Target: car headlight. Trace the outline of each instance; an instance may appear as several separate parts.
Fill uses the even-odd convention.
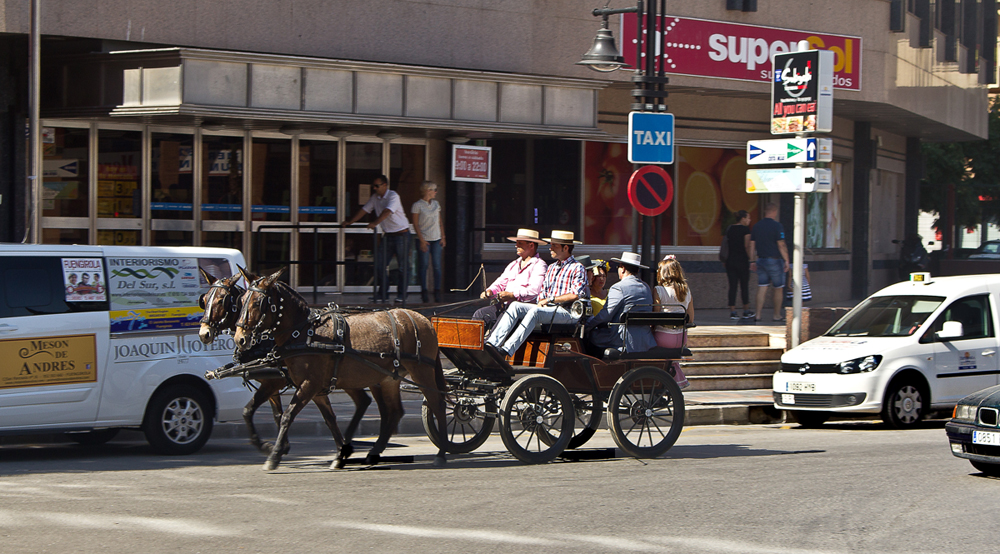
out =
[[[878,367],[882,359],[882,355],[871,355],[866,357],[840,362],[838,370],[839,374],[852,374],[872,371]]]
[[[953,418],[957,420],[975,421],[977,409],[978,406],[974,405],[958,404],[955,409]]]

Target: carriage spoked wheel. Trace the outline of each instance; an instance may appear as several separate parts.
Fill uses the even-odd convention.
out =
[[[580,394],[570,393],[573,403],[575,415],[575,423],[574,434],[566,449],[576,449],[581,447],[593,437],[601,422],[604,411],[604,402],[605,396],[600,394],[596,396],[588,394]],[[549,435],[542,435],[542,441],[549,440],[548,444],[554,444],[556,438]]]
[[[523,377],[509,388],[502,402],[500,411],[501,423],[500,433],[504,444],[510,453],[524,463],[546,463],[556,458],[567,448],[574,432],[575,415],[572,397],[562,384],[548,376],[535,374]]]
[[[607,414],[609,428],[618,447],[624,452],[636,458],[650,458],[659,456],[672,447],[682,430],[684,419],[684,401],[679,387],[669,373],[656,367],[643,367],[632,370],[621,377],[613,388],[608,401]]]
[[[460,454],[472,452],[481,446],[488,438],[494,427],[497,413],[495,401],[488,397],[456,397],[449,394],[446,398],[446,430],[448,435],[443,442],[439,436],[437,423],[424,399],[421,409],[422,421],[426,434],[433,444],[449,453]]]

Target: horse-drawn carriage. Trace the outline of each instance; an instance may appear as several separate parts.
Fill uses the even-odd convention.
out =
[[[444,376],[448,386],[447,407],[448,435],[443,441],[425,408],[422,415],[426,432],[435,445],[450,452],[469,453],[483,444],[499,419],[501,437],[509,452],[524,463],[543,463],[560,456],[564,450],[582,447],[599,427],[606,407],[608,426],[617,445],[624,453],[641,458],[658,457],[673,445],[681,431],[684,419],[684,401],[679,387],[672,376],[671,363],[682,356],[681,349],[656,348],[647,352],[623,354],[607,359],[586,354],[579,325],[542,325],[513,356],[504,356],[484,347],[484,330],[482,321],[432,317],[440,350],[456,367]],[[684,327],[686,316],[683,312],[625,314],[622,325],[663,325]]]
[[[656,457],[671,447],[680,433],[684,418],[684,398],[670,371],[671,363],[682,356],[681,349],[657,349],[605,359],[585,354],[580,325],[541,326],[511,358],[485,349],[482,321],[434,317],[433,322],[416,312],[404,309],[348,314],[335,309],[311,310],[303,298],[279,279],[281,271],[262,278],[240,270],[250,287],[244,290],[235,285],[240,275],[218,280],[205,274],[212,286],[203,299],[202,340],[211,340],[219,331],[233,331],[238,362],[205,375],[209,378],[238,376],[263,382],[244,412],[252,443],[269,455],[264,469],[274,469],[288,450],[288,429],[296,415],[310,400],[317,403],[340,449],[332,465],[341,468],[352,451],[350,439],[370,401],[365,388],[375,397],[381,416],[380,434],[365,460],[375,464],[402,416],[400,386],[403,381],[423,392],[422,421],[430,439],[439,449],[434,465],[444,465],[446,453],[469,453],[483,444],[500,418],[500,433],[507,450],[524,463],[543,463],[587,442],[599,426],[607,403],[608,425],[619,448],[635,457]],[[251,420],[256,408],[271,398],[280,430],[274,444],[260,442]],[[326,396],[333,388],[344,389],[356,402],[356,411],[342,437]],[[685,313],[626,313],[621,324],[685,326]],[[274,395],[285,382],[297,388],[287,411],[282,413]],[[445,374],[438,354],[443,353],[456,367]],[[275,345],[269,351],[249,356],[263,343]]]

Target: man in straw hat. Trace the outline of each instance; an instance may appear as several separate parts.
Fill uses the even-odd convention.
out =
[[[653,297],[651,290],[638,276],[639,270],[649,268],[641,264],[640,254],[624,251],[621,258],[611,258],[618,266],[619,281],[610,288],[604,309],[587,320],[585,327],[589,343],[600,350],[608,348],[620,349],[624,352],[644,352],[656,346],[652,328],[646,325],[637,326],[609,325],[613,323],[620,323],[622,315],[629,312],[651,312]]]
[[[577,320],[566,307],[577,299],[589,297],[586,269],[571,256],[574,245],[583,243],[574,240],[574,233],[567,231],[552,231],[552,237],[545,239],[550,245],[550,252],[555,261],[548,266],[537,304],[518,302],[511,303],[498,321],[486,343],[506,355],[513,355],[527,339],[537,324],[562,324],[575,323]]]
[[[516,301],[528,303],[534,303],[542,288],[547,266],[537,253],[538,245],[546,243],[539,236],[537,231],[521,228],[516,235],[506,238],[515,243],[518,257],[507,266],[504,271],[479,297],[483,298],[496,297],[500,302],[481,308],[474,313],[472,318],[484,320],[487,330],[492,329],[501,313],[510,302]]]

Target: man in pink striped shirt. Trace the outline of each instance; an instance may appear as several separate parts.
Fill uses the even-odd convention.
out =
[[[537,231],[521,228],[516,236],[506,237],[511,241],[515,242],[518,258],[511,262],[500,276],[481,294],[481,298],[496,297],[499,301],[478,310],[473,314],[473,318],[484,320],[487,331],[494,326],[499,316],[510,302],[517,301],[530,303],[535,301],[542,288],[547,265],[537,254],[538,245],[546,243],[540,239]]]

